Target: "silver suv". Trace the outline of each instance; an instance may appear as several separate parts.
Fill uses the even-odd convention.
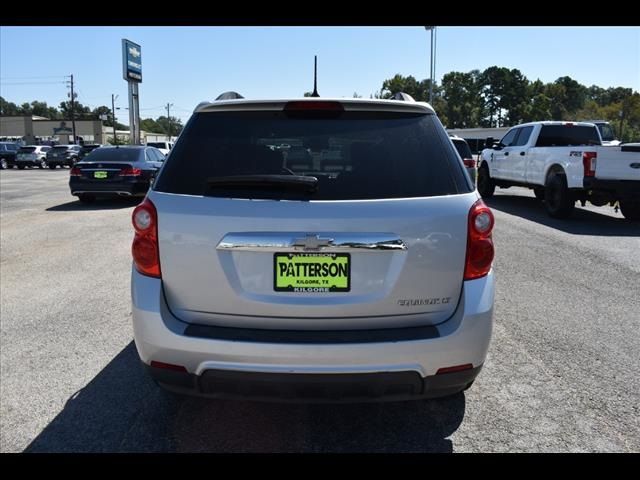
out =
[[[236,98],[198,105],[145,199],[134,211],[132,290],[134,337],[140,358],[158,384],[172,391],[214,397],[244,397],[263,400],[343,401],[404,400],[450,395],[470,387],[483,365],[491,337],[494,296],[492,214],[477,194],[447,133],[429,104],[411,101],[309,98],[294,100],[254,101]]]

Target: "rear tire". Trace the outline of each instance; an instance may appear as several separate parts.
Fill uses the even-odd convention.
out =
[[[47,166],[51,169],[55,169],[56,167],[56,165],[49,165]]]
[[[627,220],[632,221],[640,221],[640,200],[624,200],[620,202],[620,209],[622,214]]]
[[[491,198],[494,194],[496,186],[494,180],[490,176],[489,170],[486,165],[482,165],[478,171],[477,182],[477,187],[478,191],[483,198]]]
[[[82,194],[78,196],[79,202],[87,204],[92,203],[96,200],[95,196],[86,194]]]
[[[555,172],[549,175],[545,187],[545,194],[544,203],[548,214],[554,218],[567,218],[572,214],[575,207],[575,202],[567,186],[566,175]]]
[[[8,167],[6,159],[2,158],[1,160],[0,158],[0,169],[7,169]]]
[[[42,169],[43,169],[47,166],[45,160],[41,160],[39,164],[39,168]]]
[[[22,170],[25,169],[25,165],[18,165],[18,169]]]

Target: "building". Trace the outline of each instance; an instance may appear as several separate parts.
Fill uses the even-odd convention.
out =
[[[0,139],[17,141],[24,144],[35,144],[52,141],[58,144],[66,144],[73,143],[72,120],[53,120],[33,115],[35,116],[0,116]],[[101,120],[75,120],[76,134],[79,142],[87,143],[108,144],[113,138],[113,127],[104,126]],[[141,143],[145,144],[148,141],[172,141],[175,137],[170,138],[163,134],[141,131]],[[129,130],[116,130],[116,136],[120,142],[129,143],[130,134]]]
[[[73,143],[72,120],[52,120],[37,116],[0,116],[0,138],[16,140],[21,140],[26,144],[33,144],[45,141],[55,141],[60,144],[66,144]],[[101,120],[75,120],[76,135],[80,141],[91,143],[103,143],[102,124]]]

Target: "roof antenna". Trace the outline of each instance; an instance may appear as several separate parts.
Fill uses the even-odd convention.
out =
[[[319,97],[319,95],[317,91],[317,56],[314,56],[314,89],[312,95],[311,93],[311,97]]]

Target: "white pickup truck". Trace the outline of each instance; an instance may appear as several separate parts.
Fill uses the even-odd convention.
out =
[[[477,183],[479,193],[485,198],[492,196],[496,187],[524,186],[533,189],[536,197],[544,202],[545,208],[551,217],[565,218],[571,215],[577,200],[584,204],[588,201],[597,206],[619,204],[622,214],[629,220],[640,220],[640,144],[627,144],[603,147],[597,128],[593,123],[547,121],[523,124],[511,128],[498,143],[494,144],[490,138],[486,141],[494,147],[484,149],[481,155]]]

